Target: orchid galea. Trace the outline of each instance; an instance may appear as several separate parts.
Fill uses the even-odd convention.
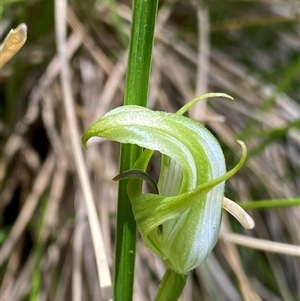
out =
[[[204,261],[213,249],[218,239],[220,228],[224,195],[225,181],[236,173],[246,160],[246,148],[243,142],[239,141],[242,151],[241,158],[235,167],[227,172],[224,156],[219,143],[210,131],[201,124],[183,115],[193,104],[202,99],[218,96],[230,98],[228,95],[220,93],[210,93],[194,99],[176,113],[170,113],[155,111],[140,106],[125,106],[114,109],[97,120],[85,133],[83,137],[84,147],[90,137],[97,136],[122,143],[138,144],[144,150],[132,169],[116,177],[117,180],[128,179],[128,192],[138,229],[146,246],[161,258],[168,268],[180,274],[186,274]],[[157,184],[147,173],[147,167],[155,150],[161,155],[159,179]],[[143,192],[142,188],[143,180],[149,182],[154,189],[151,193]],[[239,211],[241,207],[233,206]]]

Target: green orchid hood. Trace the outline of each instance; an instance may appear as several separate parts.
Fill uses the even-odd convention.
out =
[[[167,266],[178,273],[185,274],[202,263],[210,253],[217,241],[219,234],[221,219],[225,180],[235,174],[245,161],[246,151],[244,144],[240,141],[243,151],[241,159],[233,169],[227,172],[222,150],[217,140],[206,128],[199,123],[182,115],[192,104],[188,104],[176,114],[150,110],[146,108],[137,106],[125,106],[117,108],[107,113],[95,122],[84,134],[82,142],[84,146],[90,137],[97,136],[122,143],[136,144],[145,149],[133,168],[145,172],[154,151],[158,151],[162,156],[158,188],[159,194],[147,193],[142,193],[142,180],[139,176],[128,179],[128,193],[138,228],[147,247],[163,259]]]

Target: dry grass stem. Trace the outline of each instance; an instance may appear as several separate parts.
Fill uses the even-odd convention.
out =
[[[210,31],[210,27],[209,12],[206,6],[205,1],[199,1],[197,8],[198,36],[198,46],[197,65],[197,69],[195,94],[196,96],[204,94],[208,92],[208,78],[209,74],[210,54],[210,37],[209,33]],[[197,103],[191,111],[190,109],[190,115],[192,119],[198,120],[202,122],[204,119],[204,117],[207,118],[206,105],[206,99]]]
[[[66,54],[66,15],[67,5],[66,1],[56,1],[55,4],[56,28],[56,36],[59,60],[61,67],[61,81],[63,93],[64,104],[73,152],[76,168],[83,193],[92,236],[94,249],[98,270],[99,282],[103,298],[106,300],[112,299],[112,286],[110,273],[107,261],[99,222],[92,192],[87,172],[84,161],[80,143],[80,136],[78,131],[73,98],[71,90],[71,82]]]
[[[55,157],[51,153],[43,165],[34,183],[32,191],[28,196],[25,202],[25,205],[19,215],[8,237],[5,242],[1,247],[0,251],[1,255],[1,260],[0,265],[2,265],[11,253],[22,233],[25,229],[28,223],[32,217],[35,210],[37,206],[41,196],[48,184],[51,178],[55,164]]]
[[[248,236],[236,234],[234,233],[222,233],[220,237],[223,240],[227,243],[231,243],[235,244],[254,249],[262,250],[266,252],[273,252],[275,253],[288,255],[300,257],[300,246],[292,245],[284,243],[274,242],[273,241],[254,238]]]

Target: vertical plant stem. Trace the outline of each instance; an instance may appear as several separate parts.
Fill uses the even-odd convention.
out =
[[[155,301],[175,301],[179,298],[186,283],[186,281],[188,274],[184,275],[182,274],[178,274],[175,272],[169,269],[167,269],[161,282],[156,296],[154,300]]]
[[[126,89],[124,103],[126,105],[135,105],[146,106],[147,102],[153,43],[155,24],[158,4],[158,0],[135,0],[133,6],[133,16],[130,41],[128,66],[126,82]],[[119,181],[117,219],[116,250],[115,275],[115,282],[114,291],[115,301],[127,301],[132,300],[134,271],[136,230],[136,226],[132,211],[131,204],[127,194],[127,181]],[[141,151],[139,147],[132,145],[122,145],[121,149],[120,172],[130,169],[137,159]]]

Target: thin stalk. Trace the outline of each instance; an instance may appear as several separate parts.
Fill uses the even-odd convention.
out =
[[[283,199],[277,199],[253,201],[244,203],[238,203],[242,208],[246,210],[257,209],[267,209],[284,207],[297,206],[299,206],[300,204],[300,198],[298,197],[299,198]]]
[[[143,0],[135,0],[133,4],[133,16],[130,41],[128,66],[126,82],[126,89],[124,103],[126,105],[135,105],[146,106],[147,102],[153,43],[156,17],[157,14],[158,0],[145,1]],[[135,258],[136,230],[136,224],[133,215],[130,201],[127,194],[127,181],[119,181],[117,219],[116,248],[115,276],[114,295],[116,301],[127,301],[132,300],[133,292],[134,264]],[[133,167],[134,164],[141,152],[139,147],[132,145],[121,145],[120,173]]]
[[[177,301],[181,294],[186,283],[186,281],[188,274],[184,275],[183,274],[179,274],[169,269],[167,269],[161,282],[156,296],[154,300],[155,301]]]
[[[33,253],[35,258],[34,271],[33,269],[31,284],[31,288],[29,297],[29,301],[39,300],[38,299],[39,293],[41,289],[41,275],[40,268],[39,268],[43,255],[44,246],[44,242],[42,238],[42,230],[44,226],[45,228],[45,214],[48,204],[48,196],[44,196],[44,198],[42,198],[41,203],[40,214],[38,215],[37,228],[37,235]]]

